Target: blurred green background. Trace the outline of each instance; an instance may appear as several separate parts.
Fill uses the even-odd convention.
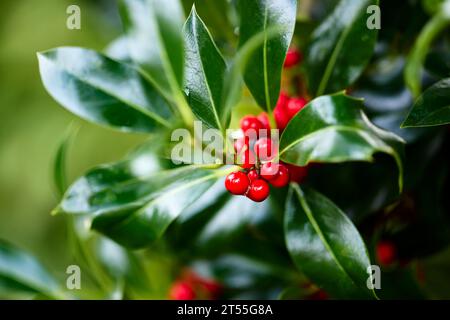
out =
[[[77,118],[62,108],[48,95],[40,81],[36,52],[59,46],[80,46],[103,50],[112,39],[122,32],[115,1],[18,0],[1,0],[0,5],[0,154],[0,238],[5,239],[34,254],[48,267],[61,277],[72,258],[67,243],[65,220],[63,216],[51,217],[50,213],[57,203],[57,196],[52,181],[52,163],[57,147],[71,123],[81,127],[69,154],[70,179],[74,179],[93,165],[118,159],[144,137],[135,135],[119,133],[92,125]],[[81,9],[81,30],[70,30],[66,28],[66,9],[71,4],[78,4]]]

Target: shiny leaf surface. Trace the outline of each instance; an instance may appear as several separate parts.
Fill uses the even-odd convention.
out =
[[[205,192],[217,178],[219,173],[196,166],[192,166],[171,170],[156,171],[155,160],[145,155],[131,160],[115,164],[101,166],[92,170],[73,184],[67,192],[60,206],[60,211],[72,214],[88,214],[92,216],[92,228],[97,230],[123,245],[131,247],[141,247],[149,244],[160,237],[173,220],[177,218],[179,214]]]
[[[340,93],[333,95],[320,97],[313,100],[291,120],[282,135],[280,142],[280,156],[283,161],[297,165],[304,166],[310,162],[330,162],[334,163],[350,161],[373,161],[373,153],[380,152],[389,154],[396,160],[399,170],[399,180],[400,190],[402,186],[402,168],[403,140],[391,133],[381,130],[370,123],[362,110],[362,100],[353,98]]]
[[[132,59],[146,71],[154,84],[169,98],[176,91],[182,86],[184,57],[182,30],[184,20],[184,16],[182,8],[178,0],[124,0],[120,2],[121,6],[121,15],[128,40],[129,52]]]
[[[448,124],[450,123],[450,78],[447,78],[440,81],[429,88],[418,98],[407,118],[402,125],[402,127],[417,127],[434,126]]]
[[[367,25],[367,21],[370,15],[367,12],[368,7],[372,5],[378,5],[378,0],[363,0],[359,1],[349,0],[342,0],[326,20],[322,22],[312,35],[311,41],[307,48],[305,59],[305,66],[307,70],[310,92],[314,96],[318,96],[329,93],[333,93],[345,89],[355,81],[360,75],[364,69],[373,53],[378,33],[376,29],[368,29]]]
[[[264,33],[264,41],[260,47],[252,54],[249,60],[244,73],[244,79],[246,84],[259,105],[266,110],[272,110],[278,100],[280,90],[281,72],[288,48],[291,41],[295,25],[296,17],[296,0],[286,0],[272,1],[268,0],[256,1],[239,1],[239,11],[241,20],[239,46],[241,47],[250,39],[260,33]],[[275,28],[279,30],[275,36],[269,36],[268,32],[270,28]]]
[[[52,97],[68,110],[84,119],[98,124],[107,126],[124,131],[145,132],[152,132],[159,128],[171,126],[167,119],[171,117],[171,112],[165,101],[160,96],[158,92],[145,79],[140,72],[128,65],[120,63],[91,50],[73,47],[63,47],[38,54],[41,77],[45,87]]]
[[[285,222],[285,236],[288,249],[297,267],[319,286],[334,297],[339,298],[375,298],[375,293],[367,288],[366,283],[368,277],[367,268],[371,265],[364,242],[356,228],[341,210],[325,197],[310,189],[302,189],[297,185],[292,185],[289,194],[286,207]]]
[[[186,51],[185,80],[185,90],[187,94],[189,103],[195,115],[209,127],[221,130],[225,122],[224,116],[223,99],[224,77],[226,69],[226,64],[221,54],[215,44],[207,27],[198,15],[193,7],[184,27],[184,35]]]
[[[0,297],[3,290],[10,292],[16,292],[39,293],[51,298],[59,298],[63,297],[56,281],[41,264],[36,258],[24,251],[19,249],[4,241],[0,240]]]

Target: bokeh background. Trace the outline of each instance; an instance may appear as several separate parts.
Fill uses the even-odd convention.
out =
[[[121,27],[115,1],[21,0],[1,0],[0,5],[0,205],[0,237],[36,255],[51,270],[61,277],[65,275],[65,269],[73,257],[68,250],[65,219],[61,216],[52,217],[50,213],[57,203],[58,197],[52,182],[52,163],[56,150],[70,124],[81,127],[69,153],[69,177],[73,179],[96,164],[119,159],[142,139],[141,135],[121,134],[108,129],[95,126],[77,118],[59,106],[45,91],[40,80],[36,52],[59,46],[83,46],[102,51],[113,38],[121,33]],[[82,30],[67,30],[66,25],[66,8],[71,4],[78,4],[81,8]]]

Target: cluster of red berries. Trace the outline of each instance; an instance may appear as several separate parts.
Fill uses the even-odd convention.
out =
[[[270,137],[270,126],[268,117],[266,113],[263,113],[258,116],[253,116],[249,115],[242,118],[240,124],[243,136],[236,141],[234,147],[237,154],[237,163],[245,170],[230,173],[226,178],[225,182],[225,186],[228,191],[235,195],[243,195],[256,202],[264,201],[269,195],[270,191],[269,182],[272,186],[280,188],[285,186],[290,182],[289,171],[286,166],[272,161],[276,156],[278,148]]]
[[[264,112],[257,116],[248,115],[242,118],[240,124],[242,136],[235,142],[234,147],[237,156],[236,163],[240,165],[243,169],[242,171],[236,171],[231,173],[226,177],[225,184],[226,189],[232,194],[237,195],[243,195],[256,202],[260,202],[265,200],[269,196],[270,190],[269,184],[277,188],[281,188],[287,185],[290,181],[301,182],[307,174],[307,167],[300,167],[283,163],[278,163],[273,161],[276,156],[278,151],[278,147],[270,137],[270,123],[268,115]],[[281,93],[274,111],[274,116],[277,127],[280,131],[283,131],[291,119],[307,104],[307,99],[295,97],[289,97],[286,93]],[[289,68],[301,62],[302,58],[301,53],[295,49],[290,49],[287,54],[284,67]]]
[[[286,94],[282,92],[280,96],[276,106],[274,110],[274,117],[278,128],[282,131],[284,130],[289,122],[298,112],[304,108],[308,101],[304,98],[300,97],[290,97]]]
[[[174,282],[170,289],[169,294],[170,299],[175,300],[182,300],[207,299],[211,300],[218,299],[222,292],[223,288],[220,284],[213,280],[203,278],[198,275],[191,270],[187,270],[183,272],[178,280]]]

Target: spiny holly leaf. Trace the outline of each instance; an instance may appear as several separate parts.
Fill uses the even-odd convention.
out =
[[[450,123],[450,78],[446,78],[438,82],[426,90],[417,100],[407,118],[402,125],[403,128],[412,127],[421,127],[442,125]]]
[[[209,127],[222,131],[226,121],[222,102],[223,102],[224,77],[226,69],[226,64],[221,54],[215,44],[207,28],[196,12],[195,7],[193,7],[184,27],[184,34],[186,50],[185,85],[189,103],[195,115]]]
[[[253,53],[249,60],[244,73],[244,79],[246,84],[259,105],[264,109],[270,111],[275,105],[278,100],[280,90],[281,72],[288,48],[291,41],[295,25],[296,17],[296,0],[284,0],[272,1],[268,0],[254,1],[241,0],[239,3],[241,26],[240,24],[240,33],[239,46],[242,47],[249,39],[262,32],[265,36],[263,44]],[[270,28],[275,28],[279,29],[277,35],[269,37],[268,32]]]
[[[63,47],[43,52],[38,54],[41,77],[47,91],[63,106],[75,114],[89,121],[102,125],[106,125],[122,131],[151,132],[164,127],[171,127],[168,119],[172,116],[168,105],[155,89],[145,79],[137,70],[128,65],[120,63],[91,50],[73,47]]]
[[[3,296],[2,292],[10,293],[14,292],[21,293],[39,293],[51,298],[64,298],[61,289],[56,281],[40,263],[34,257],[4,241],[0,240],[0,296]]]
[[[288,249],[298,269],[320,287],[335,298],[376,298],[374,291],[367,288],[367,280],[369,276],[367,269],[371,264],[363,240],[355,227],[345,214],[329,200],[311,189],[302,189],[294,183],[290,189],[286,205],[285,222],[285,236]]]
[[[66,193],[58,210],[70,214],[89,214],[92,218],[92,228],[102,233],[123,245],[136,248],[145,246],[159,238],[174,219],[188,206],[199,198],[215,181],[220,175],[222,171],[204,169],[198,166],[188,166],[177,169],[159,171],[155,160],[147,155],[143,155],[117,164],[104,165],[92,170],[73,184]]]
[[[121,15],[128,41],[130,55],[133,60],[146,71],[154,84],[159,88],[168,99],[172,98],[173,94],[179,91],[182,85],[183,75],[184,56],[182,30],[184,20],[184,16],[182,8],[178,0],[121,0]]]
[[[350,0],[341,0],[329,17],[315,30],[312,36],[311,42],[308,46],[305,57],[305,66],[307,71],[310,91],[313,96],[318,96],[329,93],[333,93],[345,89],[357,79],[364,69],[370,58],[374,50],[378,32],[376,29],[372,30],[367,28],[367,21],[369,17],[367,10],[370,5],[378,5],[379,0],[362,0],[358,1]]]
[[[395,160],[399,169],[399,186],[401,191],[403,183],[403,168],[402,161],[404,144],[402,139],[391,133],[382,130],[376,127],[370,122],[362,111],[363,103],[361,99],[353,98],[342,93],[332,95],[322,96],[313,100],[291,120],[282,135],[280,141],[280,156],[283,161],[301,166],[304,166],[310,162],[327,162],[334,163],[350,161],[373,161],[374,152],[382,152],[391,155]]]

